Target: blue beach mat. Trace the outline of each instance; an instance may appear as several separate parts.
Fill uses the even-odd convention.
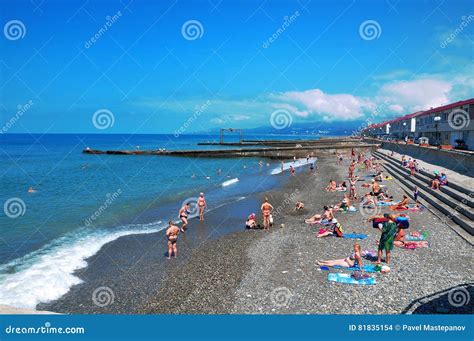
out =
[[[396,204],[396,202],[390,201],[392,202],[388,202],[378,201],[377,204],[377,206],[383,206],[381,207],[391,206]]]
[[[357,280],[351,277],[351,274],[343,273],[329,273],[328,276],[328,280],[332,282],[344,283],[345,284],[367,285],[374,285],[377,283],[376,282],[375,278],[367,278],[365,279]]]
[[[368,237],[368,235],[362,234],[352,233],[348,233],[343,235],[343,238],[354,239],[364,239]]]
[[[362,269],[359,269],[361,268],[355,266],[347,268],[349,267],[334,266],[333,268],[337,269],[353,271],[360,271],[360,270],[371,273],[376,273],[375,265],[371,264],[367,264],[362,266]]]
[[[418,236],[420,237],[409,236],[411,235],[406,235],[405,237],[405,241],[422,241],[426,240],[425,236],[423,235]]]

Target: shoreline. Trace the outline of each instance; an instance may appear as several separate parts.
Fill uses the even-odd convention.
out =
[[[167,263],[163,261],[166,248],[162,234],[158,233],[145,237],[140,235],[123,237],[107,245],[88,261],[90,266],[77,274],[86,282],[75,287],[58,301],[38,305],[39,309],[70,313],[193,314],[264,314],[268,313],[325,314],[344,313],[399,314],[418,299],[455,286],[474,282],[469,269],[472,248],[428,211],[410,213],[413,230],[430,229],[430,248],[412,250],[394,249],[390,274],[376,274],[377,284],[373,286],[353,286],[327,282],[328,271],[319,271],[315,264],[317,260],[347,257],[354,242],[360,243],[363,249],[376,249],[375,243],[379,236],[358,212],[335,215],[348,232],[366,233],[370,236],[364,241],[335,238],[314,238],[319,225],[309,226],[303,222],[304,218],[321,210],[324,204],[333,204],[342,199],[343,193],[330,193],[323,190],[330,177],[339,181],[346,180],[346,165],[335,165],[332,158],[318,158],[318,172],[311,176],[306,169],[289,178],[283,186],[245,199],[230,210],[225,206],[208,214],[206,226],[213,224],[213,219],[224,221],[227,226],[226,233],[212,235],[192,221],[189,235],[178,240],[179,257]],[[251,212],[258,212],[263,196],[267,196],[280,214],[274,216],[275,224],[269,232],[260,230],[247,231],[243,228],[245,217]],[[110,287],[114,292],[114,302],[104,307],[93,306],[91,298],[93,290],[101,286]],[[396,199],[403,193],[395,181],[385,181]],[[295,200],[302,200],[307,204],[304,212],[292,212]],[[442,301],[440,312],[435,311],[440,307],[421,310],[426,313],[442,313],[446,302]],[[283,289],[285,304],[275,303],[275,296]],[[365,193],[358,184],[358,194]],[[463,313],[462,309],[455,309],[455,313]],[[431,227],[422,226],[429,223]]]

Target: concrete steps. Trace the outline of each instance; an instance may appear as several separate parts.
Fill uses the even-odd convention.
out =
[[[444,192],[460,201],[466,200],[467,205],[474,208],[474,189],[468,187],[462,184],[457,183],[449,180],[449,186],[441,186],[441,191]],[[427,184],[431,184],[431,180],[434,179],[434,174],[430,172],[420,169],[418,173],[417,172],[415,176],[426,182]],[[409,174],[410,174],[409,170],[405,168],[401,167],[401,161],[385,153],[379,152],[375,152],[383,156],[388,160],[394,164],[394,165],[399,166],[405,170]]]
[[[418,177],[412,177],[407,169],[401,166],[388,162],[386,158],[380,153],[376,155],[389,163],[386,165],[389,165],[399,171],[403,174],[416,186],[420,189],[423,189],[429,193],[433,196],[442,201],[446,204],[458,211],[471,220],[474,220],[474,210],[468,205],[466,200],[462,199],[461,200],[456,196],[452,196],[447,193],[436,190],[431,189],[430,182],[428,181],[424,181]]]
[[[405,189],[412,198],[413,187],[417,186],[419,190],[419,197],[423,199],[439,211],[445,219],[446,223],[451,220],[458,225],[472,236],[474,235],[474,226],[472,210],[469,206],[450,196],[445,193],[440,194],[440,192],[434,191],[427,187],[422,180],[410,176],[401,165],[397,165],[392,162],[383,154],[378,152],[374,152],[373,155],[379,159],[385,160],[384,167],[391,175],[404,185]]]

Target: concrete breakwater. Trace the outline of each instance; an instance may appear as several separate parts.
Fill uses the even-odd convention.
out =
[[[322,155],[328,155],[354,149],[355,153],[375,149],[377,145],[365,143],[347,143],[343,144],[299,145],[288,147],[245,148],[227,149],[195,150],[104,150],[106,151],[87,148],[83,150],[83,153],[88,154],[128,155],[145,155],[168,156],[208,157],[262,157],[282,159],[306,157],[309,153],[315,156]]]

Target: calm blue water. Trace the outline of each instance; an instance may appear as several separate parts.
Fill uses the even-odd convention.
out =
[[[201,191],[206,193],[206,198],[211,209],[239,200],[253,193],[266,190],[277,184],[279,177],[271,175],[272,170],[280,167],[278,162],[259,168],[258,159],[220,159],[150,156],[88,155],[81,153],[87,147],[98,149],[134,149],[137,145],[142,149],[180,149],[217,148],[197,146],[196,142],[212,140],[209,136],[182,136],[175,138],[171,135],[0,135],[0,177],[1,185],[0,202],[2,206],[0,218],[0,303],[32,308],[40,301],[54,300],[66,293],[72,285],[80,283],[79,279],[72,274],[75,270],[87,266],[85,259],[96,253],[104,244],[124,235],[138,233],[151,233],[163,229],[168,219],[177,219],[177,212],[183,201],[197,196]],[[224,182],[236,178],[240,181],[228,186],[222,186]],[[36,193],[27,193],[30,186],[35,189]]]

